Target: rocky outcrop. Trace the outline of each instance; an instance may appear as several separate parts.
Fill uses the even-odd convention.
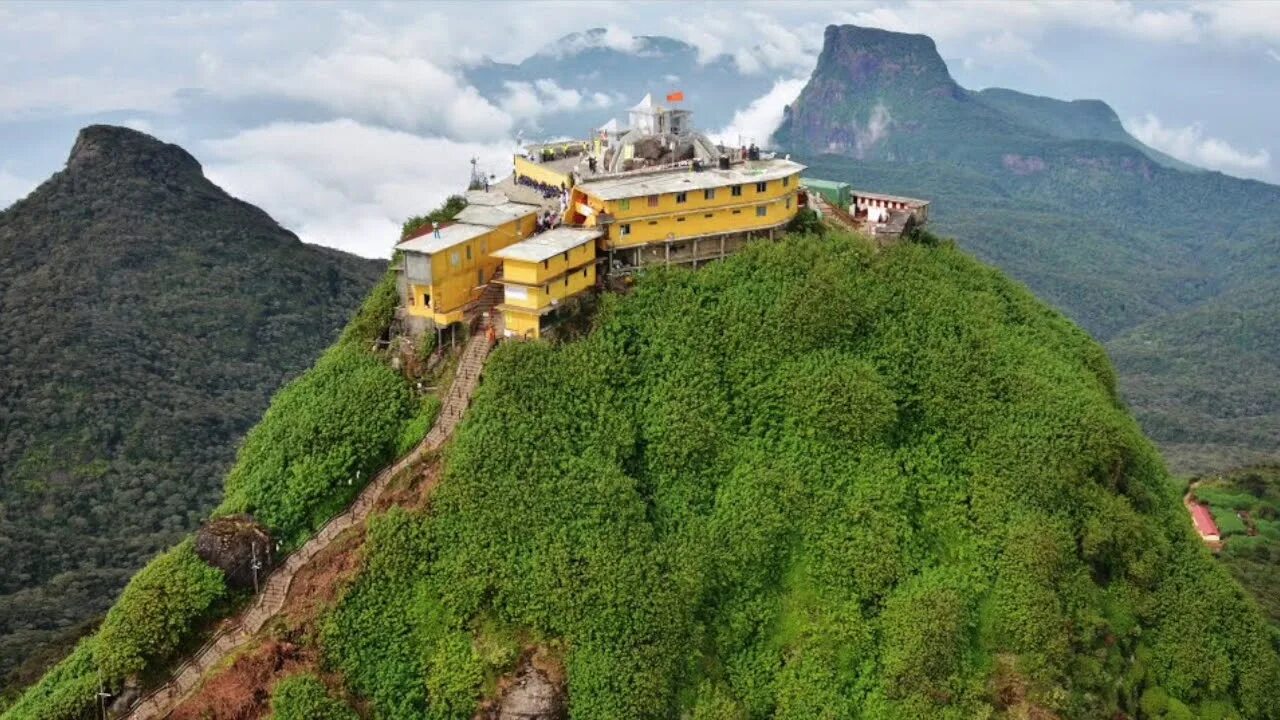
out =
[[[535,654],[523,660],[511,678],[496,707],[479,716],[485,720],[565,720],[568,716],[568,704],[564,683],[558,672]]]
[[[239,589],[253,589],[256,581],[263,581],[273,566],[273,542],[266,528],[248,515],[236,515],[213,519],[197,531],[195,543],[196,552],[206,563],[223,571],[229,586]]]

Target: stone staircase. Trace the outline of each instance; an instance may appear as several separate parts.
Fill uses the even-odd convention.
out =
[[[488,335],[489,324],[499,322],[489,305],[489,314],[469,340],[462,353],[455,376],[434,424],[422,441],[409,453],[378,473],[347,510],[333,518],[310,539],[286,558],[269,577],[255,601],[238,616],[225,622],[222,628],[185,662],[175,669],[168,682],[142,698],[119,716],[130,720],[156,720],[166,717],[199,687],[203,674],[248,642],[273,618],[282,611],[296,573],[347,529],[364,522],[384,491],[394,478],[445,443],[462,417],[480,380],[485,360],[493,346]]]
[[[864,228],[846,211],[832,204],[818,192],[809,191],[809,199],[820,212],[824,218],[841,226],[850,231],[862,233]]]

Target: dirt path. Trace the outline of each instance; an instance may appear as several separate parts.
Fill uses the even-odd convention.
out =
[[[439,448],[447,441],[469,405],[491,346],[483,329],[469,340],[463,351],[456,374],[433,427],[414,450],[380,472],[358,496],[346,511],[333,518],[309,540],[290,555],[269,577],[261,593],[252,605],[230,620],[196,653],[174,671],[169,681],[136,703],[124,717],[130,720],[154,720],[165,717],[197,688],[206,671],[219,665],[225,658],[241,649],[283,608],[296,575],[343,532],[364,521],[377,505],[380,497],[394,478]]]

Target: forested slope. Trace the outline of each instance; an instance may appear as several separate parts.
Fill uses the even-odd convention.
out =
[[[308,366],[331,341],[381,273],[385,263],[305,244],[259,209],[230,196],[204,177],[199,163],[181,148],[126,128],[95,126],[82,130],[64,169],[0,215],[0,528],[0,689],[29,683],[109,606],[126,581],[148,558],[189,532],[218,500],[221,477],[234,458],[236,442],[262,413],[273,391]],[[6,679],[6,674],[25,659],[27,670]]]
[[[321,638],[325,659],[376,718],[466,718],[531,644],[563,659],[573,718],[933,718],[1012,717],[1274,718],[1280,710],[1280,662],[1263,615],[1196,539],[1156,452],[1117,400],[1114,373],[1100,345],[1022,288],[950,247],[904,246],[876,255],[855,239],[792,237],[697,271],[649,272],[627,296],[607,296],[592,335],[567,344],[510,343],[491,358],[481,390],[445,459],[447,472],[425,515],[394,511],[373,526],[366,569],[327,620]]]

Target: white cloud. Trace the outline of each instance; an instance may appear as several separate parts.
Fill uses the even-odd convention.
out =
[[[277,123],[241,132],[229,138],[205,142],[202,150],[208,176],[230,193],[261,207],[305,240],[370,257],[388,257],[403,219],[435,208],[444,198],[465,188],[470,172],[470,159],[476,157],[481,168],[500,177],[509,173],[514,142],[461,142],[377,127],[346,119],[320,123]]]
[[[260,71],[236,84],[237,92],[268,92],[316,103],[356,119],[385,123],[400,129],[433,131],[460,140],[492,140],[506,136],[511,128],[511,117],[484,98],[471,86],[462,84],[455,74],[425,59],[339,52],[328,56],[313,56],[291,70]]]
[[[596,108],[607,108],[619,102],[620,96],[601,92],[593,92],[588,95],[575,89],[561,87],[554,79],[544,78],[533,82],[509,81],[504,82],[505,93],[500,102],[501,108],[514,119],[534,121],[545,115],[576,110],[589,107]]]
[[[4,81],[4,92],[0,94],[0,118],[34,116],[45,114],[74,114],[103,112],[115,110],[135,110],[159,112],[169,112],[175,108],[173,93],[174,88],[135,78],[126,79],[88,74],[83,75],[33,76],[28,74],[24,80]]]
[[[1037,36],[1052,28],[1082,28],[1159,41],[1193,41],[1201,32],[1196,12],[1187,6],[1152,7],[1117,0],[1083,3],[1058,0],[1036,3],[994,2],[990,0],[969,0],[937,3],[916,1],[891,6],[870,4],[862,9],[838,13],[838,21],[902,32],[925,33],[940,41],[988,36],[992,31],[992,17],[999,17],[999,27],[1006,32]]]
[[[1206,168],[1249,175],[1259,173],[1268,169],[1270,165],[1270,153],[1264,149],[1251,152],[1238,149],[1223,140],[1205,135],[1202,127],[1198,124],[1181,127],[1166,127],[1156,115],[1148,113],[1144,117],[1131,119],[1125,123],[1125,127],[1132,135],[1145,144],[1186,162]]]
[[[823,27],[821,22],[811,21],[799,24],[789,24],[767,12],[771,5],[761,5],[760,9],[737,12],[714,9],[697,16],[668,17],[666,31],[697,48],[699,62],[704,64],[726,55],[732,59],[739,71],[744,74],[757,74],[768,71],[791,73],[809,71],[814,65],[823,41]]]
[[[2,211],[18,200],[23,198],[36,188],[36,182],[17,176],[0,168],[0,211]]]
[[[777,81],[769,92],[753,101],[749,106],[736,112],[729,125],[721,130],[707,134],[715,141],[732,146],[754,142],[759,145],[768,147],[770,138],[782,122],[784,107],[794,101],[807,82],[804,78]]]
[[[1197,3],[1194,7],[1194,11],[1206,27],[1208,32],[1221,40],[1232,41],[1252,39],[1274,42],[1280,42],[1280,14],[1273,2],[1233,1],[1220,0],[1216,2]]]

